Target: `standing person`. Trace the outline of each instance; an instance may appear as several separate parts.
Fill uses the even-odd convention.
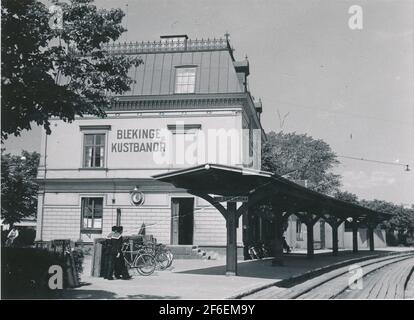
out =
[[[290,253],[291,250],[290,247],[287,242],[285,236],[283,236],[283,240],[282,241],[283,245],[283,249],[286,249],[286,253]]]
[[[116,240],[120,238],[121,236],[117,231],[117,227],[113,225],[111,233],[108,234],[106,241],[106,270],[105,279],[109,280],[113,280],[114,269],[116,257],[118,254],[117,249],[115,245],[116,244]]]
[[[18,236],[19,236],[19,232],[17,228],[18,227],[13,226],[9,233],[8,234],[6,242],[6,247],[11,247],[15,245],[15,241]]]
[[[115,246],[117,247],[117,252],[118,252],[116,257],[114,266],[115,276],[118,279],[123,278],[121,279],[126,280],[131,278],[129,275],[127,268],[125,264],[124,256],[122,251],[123,239],[122,234],[123,230],[123,226],[119,226],[118,228],[117,226],[117,232],[118,232],[120,236],[121,237],[115,241],[117,241]]]
[[[123,240],[122,235],[123,227],[112,226],[112,231],[107,237],[107,241],[108,245],[107,247],[108,253],[107,270],[105,279],[112,280],[114,275],[118,279],[122,277],[122,279],[128,279],[130,278],[124,262],[124,258],[122,252],[122,248]]]

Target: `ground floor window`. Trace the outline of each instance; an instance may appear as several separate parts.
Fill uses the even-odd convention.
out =
[[[82,231],[87,232],[95,231],[96,232],[102,232],[102,228],[103,206],[103,198],[97,197],[86,197],[81,200],[82,224]]]

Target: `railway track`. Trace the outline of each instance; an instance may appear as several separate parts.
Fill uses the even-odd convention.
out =
[[[351,266],[360,272],[361,276],[353,286],[350,279],[355,280],[355,274],[350,271],[350,266],[345,266],[323,274],[287,289],[279,287],[276,285],[244,297],[244,299],[414,299],[414,252],[382,257],[360,262]]]

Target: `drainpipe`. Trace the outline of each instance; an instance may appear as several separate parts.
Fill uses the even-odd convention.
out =
[[[41,212],[40,231],[40,241],[43,241],[43,230],[44,214],[45,196],[46,190],[46,186],[47,166],[47,134],[46,132],[45,139],[44,158],[44,175],[43,186],[44,188],[42,196],[42,207]]]

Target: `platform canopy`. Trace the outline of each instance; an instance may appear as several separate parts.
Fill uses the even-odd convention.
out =
[[[184,189],[193,194],[198,195],[217,195],[231,197],[237,197],[242,196],[249,197],[249,207],[254,205],[263,200],[269,200],[279,204],[288,211],[303,212],[317,212],[344,219],[349,217],[360,220],[367,220],[380,222],[389,219],[392,215],[376,211],[351,203],[340,200],[311,190],[273,173],[231,166],[215,164],[205,164],[189,168],[156,175],[152,178],[165,182],[172,183],[175,187]]]
[[[319,219],[323,219],[331,225],[332,229],[333,255],[338,254],[338,226],[346,220],[352,223],[353,251],[358,253],[358,228],[364,225],[367,227],[369,235],[370,250],[374,250],[374,239],[373,230],[377,224],[390,218],[389,214],[374,211],[358,205],[336,199],[311,190],[275,174],[238,167],[215,164],[206,164],[156,175],[152,178],[171,184],[180,189],[185,189],[189,193],[204,199],[212,205],[222,214],[226,221],[227,236],[226,257],[226,275],[237,275],[237,230],[239,218],[249,214],[250,210],[254,205],[262,203],[271,203],[274,233],[273,250],[273,265],[283,265],[283,250],[282,246],[283,226],[291,214],[297,215],[307,228],[307,257],[312,258],[314,253],[313,226]],[[237,202],[244,203],[237,208]],[[223,202],[227,202],[227,206],[223,205]],[[251,210],[253,214],[256,210]]]

